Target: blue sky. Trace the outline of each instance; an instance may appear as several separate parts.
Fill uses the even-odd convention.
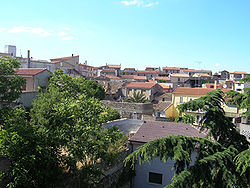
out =
[[[99,66],[107,63],[114,64],[122,64],[122,68],[131,67],[142,69],[148,66],[178,66],[201,69],[239,71],[245,71],[250,73],[250,0],[244,0],[35,0],[14,0],[2,2],[0,14],[0,51],[3,51],[4,45],[8,44],[17,45],[17,54],[25,56],[29,48],[33,57],[40,59],[47,59],[67,56],[79,54],[82,64],[86,59],[90,65]]]

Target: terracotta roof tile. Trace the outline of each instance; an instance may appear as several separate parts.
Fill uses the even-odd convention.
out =
[[[147,77],[145,76],[136,76],[135,74],[134,79],[137,80],[147,80]]]
[[[187,74],[178,73],[174,73],[169,76],[174,77],[180,77],[189,78],[189,75]]]
[[[127,83],[126,86],[128,88],[151,88],[156,85],[156,83],[144,82],[130,82],[132,83]]]
[[[163,67],[163,70],[181,70],[181,68],[179,67]]]
[[[160,77],[155,77],[156,80],[164,80],[169,81],[170,79],[170,77],[165,77],[167,76],[163,77],[164,76]]]
[[[120,70],[121,66],[122,65],[106,65],[110,68],[119,68]]]
[[[115,70],[113,69],[104,69],[100,72],[105,73],[106,72],[111,73],[109,72],[115,73]]]
[[[148,73],[157,74],[159,72],[157,71],[147,71],[143,70],[145,71],[142,70],[140,71],[135,71],[138,73]]]
[[[214,90],[214,88],[192,88],[184,87],[180,87],[176,89],[173,93],[174,94],[185,95],[189,95],[204,96],[209,92]],[[230,91],[230,89],[222,89],[223,93],[224,92]]]
[[[246,72],[239,72],[235,71],[237,72],[230,72],[230,74],[249,74]]]
[[[19,68],[15,74],[18,75],[32,75],[33,76],[46,70],[48,69],[42,68],[20,68],[20,70]]]
[[[78,56],[72,56],[68,57],[64,57],[60,58],[49,59],[54,62],[55,60],[56,62],[70,59],[77,57],[80,57]]]
[[[200,70],[190,69],[186,69],[188,70],[183,70],[183,72],[191,72],[204,73],[210,73],[213,71],[209,70]]]
[[[170,86],[163,83],[158,83],[163,89],[167,89],[172,88]]]
[[[130,142],[138,142],[145,143],[158,138],[165,137],[173,135],[181,135],[193,137],[199,137],[203,138],[207,135],[204,133],[200,133],[199,129],[194,126],[188,124],[180,123],[165,122],[153,121],[147,121],[147,122],[143,124],[135,134],[135,135],[130,138]]]

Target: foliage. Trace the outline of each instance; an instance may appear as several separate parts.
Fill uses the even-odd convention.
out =
[[[145,96],[145,95],[140,92],[135,92],[134,91],[133,96],[128,97],[125,101],[125,102],[134,103],[147,103],[148,101]]]
[[[235,159],[234,159],[237,166],[237,170],[240,174],[241,172],[241,175],[245,173],[248,174],[248,178],[250,174],[249,170],[250,172],[250,149],[248,149],[238,154]]]
[[[77,97],[82,94],[84,94],[88,97],[92,97],[100,99],[104,99],[105,95],[105,91],[103,87],[99,84],[93,81],[86,80],[82,77],[77,77],[73,78],[67,75],[63,74],[63,71],[59,69],[57,70],[56,70],[50,80],[50,84],[49,87],[52,88],[58,88],[60,92],[62,92],[69,97]]]
[[[184,114],[182,118],[183,123],[190,124],[194,124],[195,122],[195,117],[192,115],[188,114]]]
[[[20,64],[17,59],[10,58],[6,57],[8,58],[0,58],[0,103],[4,104],[8,104],[18,99],[22,91],[22,87],[25,83],[25,80],[22,78],[16,75],[14,75],[16,71],[14,70],[19,67]]]
[[[242,113],[246,116],[244,117],[250,117],[250,88],[244,88],[244,93],[240,93],[232,90],[226,93],[227,99],[228,97],[227,103],[230,104],[236,105],[241,109],[246,109],[246,112]],[[250,82],[250,75],[247,75],[246,77],[241,80],[241,82],[247,83]]]
[[[50,152],[47,147],[42,136],[36,133],[32,127],[33,126],[28,125],[25,119],[26,114],[24,110],[16,108],[13,109],[6,107],[2,108],[1,107],[0,122],[1,129],[0,134],[0,156],[4,157],[10,160],[11,164],[11,169],[6,172],[0,172],[0,182],[7,182],[7,187],[48,187],[52,186],[55,181],[59,179],[62,172],[59,166],[59,161],[54,153]]]
[[[224,101],[224,95],[222,91],[218,89],[211,92],[205,96],[195,100],[193,100],[178,106],[180,113],[186,112],[187,110],[196,111],[203,111],[205,113],[200,123],[203,126],[201,130],[208,129],[208,133],[207,138],[201,138],[181,136],[171,136],[154,140],[147,143],[142,146],[136,151],[129,155],[125,162],[132,162],[133,166],[139,159],[139,163],[152,160],[151,159],[159,156],[162,162],[166,162],[169,158],[175,161],[174,165],[175,175],[171,184],[165,187],[245,187],[249,187],[249,171],[245,171],[249,168],[249,163],[244,161],[249,155],[249,144],[244,136],[239,134],[236,130],[234,125],[225,115],[221,105]],[[194,152],[198,155],[193,158],[191,156]],[[238,154],[238,158],[234,159]]]
[[[88,184],[96,184],[99,180],[103,165],[109,165],[113,163],[124,142],[122,141],[123,135],[117,128],[109,129],[103,129],[102,124],[108,121],[121,117],[117,111],[105,106],[101,101],[93,96],[99,96],[100,90],[95,88],[96,85],[91,82],[84,82],[79,78],[71,78],[65,75],[61,75],[60,72],[56,72],[51,79],[51,83],[45,93],[40,93],[39,97],[34,101],[32,110],[31,111],[31,122],[36,130],[43,135],[49,147],[59,152],[63,162],[62,166],[69,173],[78,174],[82,181]],[[85,90],[88,87],[88,91]],[[82,86],[86,84],[87,86]]]
[[[164,80],[159,80],[160,83],[166,83],[168,81]]]

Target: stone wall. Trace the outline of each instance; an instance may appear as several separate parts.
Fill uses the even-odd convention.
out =
[[[143,118],[142,117],[142,115],[151,115],[152,117],[153,111],[153,104],[149,103],[133,103],[121,102],[117,102],[105,100],[103,100],[103,102],[105,105],[117,110],[121,115],[122,118],[139,119]]]

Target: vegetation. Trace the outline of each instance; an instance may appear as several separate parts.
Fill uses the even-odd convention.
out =
[[[149,161],[155,157],[160,157],[161,161],[166,162],[168,158],[176,161],[173,168],[175,171],[175,175],[171,184],[165,187],[249,187],[250,177],[249,166],[250,162],[249,157],[249,144],[244,136],[239,134],[236,130],[235,125],[226,117],[221,105],[224,101],[224,95],[222,91],[218,89],[211,92],[205,96],[187,103],[181,104],[178,108],[181,113],[185,112],[188,110],[196,111],[198,110],[206,112],[201,121],[202,129],[200,130],[208,129],[208,134],[206,138],[188,137],[180,135],[178,136],[171,136],[154,140],[145,144],[126,158],[125,162],[132,162],[133,166],[137,161],[142,162]],[[191,154],[194,152],[198,153],[194,161],[192,161]]]
[[[195,117],[192,115],[188,114],[184,114],[182,118],[183,123],[190,124],[194,124],[195,122]]]
[[[134,91],[133,96],[131,96],[126,99],[125,98],[125,102],[134,103],[147,103],[148,101],[146,98],[146,96],[140,92],[135,92]]]
[[[29,115],[24,109],[18,107],[12,108],[9,106],[0,107],[0,156],[7,158],[11,163],[11,167],[8,172],[0,171],[0,181],[5,182],[7,187],[54,187],[57,182],[66,176],[70,176],[77,177],[79,187],[95,187],[98,183],[103,172],[105,166],[113,164],[125,141],[123,135],[117,128],[109,129],[103,129],[102,124],[108,121],[116,119],[120,117],[118,112],[108,107],[104,106],[100,100],[104,97],[104,89],[97,83],[90,81],[86,81],[82,78],[72,78],[65,75],[59,70],[54,73],[49,86],[45,92],[41,92],[35,101]],[[1,60],[0,69],[6,71],[6,78],[9,73],[14,72],[13,68],[18,67],[18,61],[11,59]],[[5,98],[4,102],[9,103],[18,98],[20,94],[22,84],[16,84],[14,79],[10,79],[10,87],[14,97]],[[0,96],[6,96],[6,90],[0,90]],[[5,78],[1,73],[1,78]]]

